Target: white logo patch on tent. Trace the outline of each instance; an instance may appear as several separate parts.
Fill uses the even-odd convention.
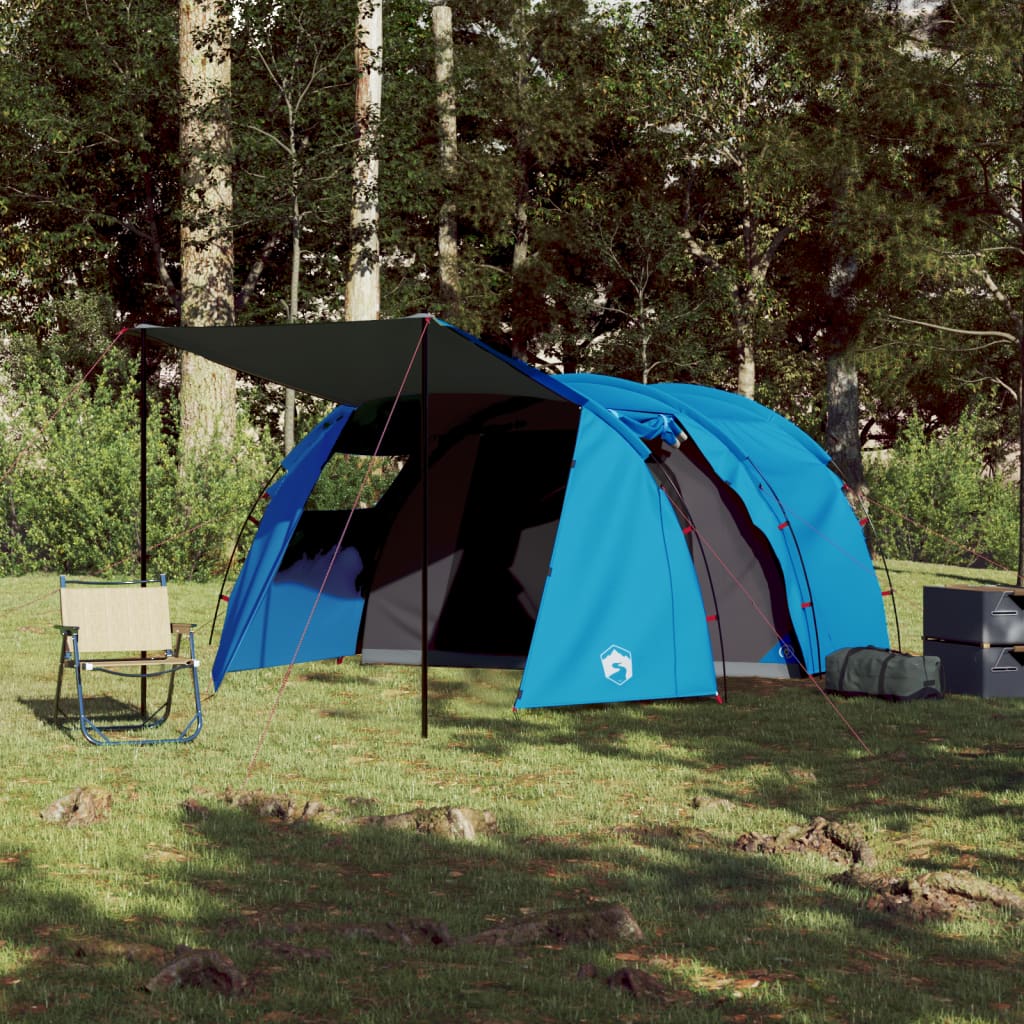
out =
[[[633,675],[633,660],[631,652],[627,649],[621,646],[613,644],[604,651],[601,656],[601,663],[605,677],[616,685],[621,686],[630,681]]]

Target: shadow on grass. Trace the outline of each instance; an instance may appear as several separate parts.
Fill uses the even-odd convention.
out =
[[[0,916],[7,952],[20,952],[18,975],[0,979],[0,1007],[10,1021],[48,1010],[47,1020],[86,1021],[107,1014],[125,1022],[158,1019],[444,1021],[560,1021],[573,1019],[697,1021],[858,1021],[935,1020],[973,1006],[972,1021],[1002,1020],[992,1006],[1016,999],[1021,956],[1006,954],[1010,944],[905,921],[866,910],[862,893],[832,883],[830,871],[808,871],[806,858],[749,856],[685,830],[631,842],[609,836],[589,839],[517,835],[514,820],[501,832],[473,844],[331,820],[288,824],[210,801],[200,812],[182,816],[182,858],[153,864],[150,885],[167,895],[167,906],[117,915],[101,891],[95,901],[72,897],[58,888],[62,866],[32,864],[13,851],[3,860],[11,873]],[[597,900],[624,902],[644,930],[644,940],[627,945],[490,947],[460,941],[451,947],[402,945],[350,937],[349,926],[416,918],[440,919],[458,939],[531,911],[590,906]],[[180,942],[213,948],[231,957],[252,982],[251,990],[229,1002],[206,990],[147,994],[140,989]],[[645,1006],[578,975],[589,962],[602,978],[625,964],[653,972],[677,995],[673,1002]]]
[[[54,723],[54,701],[52,697],[47,699],[18,698],[18,703],[27,709],[41,722],[67,734],[78,732],[80,708],[77,699],[61,697],[59,719]],[[84,706],[87,716],[102,724],[116,727],[139,720],[139,708],[137,704],[132,704],[107,695],[85,698]]]
[[[83,703],[86,716],[98,728],[123,737],[149,738],[167,733],[173,735],[176,730],[173,717],[168,721],[163,721],[163,708],[167,699],[167,692],[150,692],[149,709],[151,714],[158,708],[161,716],[154,725],[142,725],[139,706],[108,695],[85,697]],[[54,722],[54,699],[18,698],[18,703],[31,712],[40,722],[69,738],[76,737],[83,738],[80,721],[80,709],[77,698],[61,697],[58,720]],[[183,693],[178,694],[177,709],[172,700],[172,713],[186,722],[191,714],[186,706],[190,695]]]

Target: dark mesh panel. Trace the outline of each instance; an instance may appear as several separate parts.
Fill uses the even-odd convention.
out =
[[[776,558],[765,537],[752,522],[740,498],[716,475],[692,440],[678,450],[667,449],[651,467],[662,481],[684,527],[691,518],[695,531],[688,536],[707,615],[717,614],[719,621],[708,624],[716,662],[747,665],[757,663],[780,644],[780,637],[790,641],[793,635],[782,575]]]

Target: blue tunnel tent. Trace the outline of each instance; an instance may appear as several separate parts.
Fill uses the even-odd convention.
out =
[[[391,321],[233,328],[139,328],[152,337],[248,373],[332,400],[338,406],[287,455],[230,598],[213,672],[217,686],[228,672],[361,654],[364,662],[521,668],[517,708],[716,695],[718,675],[796,676],[824,671],[824,657],[838,647],[888,644],[881,594],[859,525],[822,450],[791,423],[747,399],[693,385],[647,385],[591,375],[549,375],[510,359],[439,319],[417,317]],[[373,452],[403,457],[401,471],[375,506],[354,510],[314,511],[305,504],[330,458]]]

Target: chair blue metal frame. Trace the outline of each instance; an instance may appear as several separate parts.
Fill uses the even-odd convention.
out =
[[[155,579],[114,582],[60,578],[61,650],[54,707],[54,724],[61,720],[60,698],[65,668],[74,671],[77,691],[79,724],[84,738],[95,745],[185,743],[197,738],[203,723],[193,624],[170,622],[166,574]],[[138,680],[140,687],[139,713],[124,721],[98,721],[87,712],[82,674],[94,671]],[[191,671],[195,712],[177,734],[164,737],[131,736],[117,740],[108,734],[154,729],[164,725],[170,717],[176,673]],[[147,684],[152,677],[168,675],[167,696],[154,712],[147,710]],[[188,637],[188,656],[180,654],[183,638]]]

